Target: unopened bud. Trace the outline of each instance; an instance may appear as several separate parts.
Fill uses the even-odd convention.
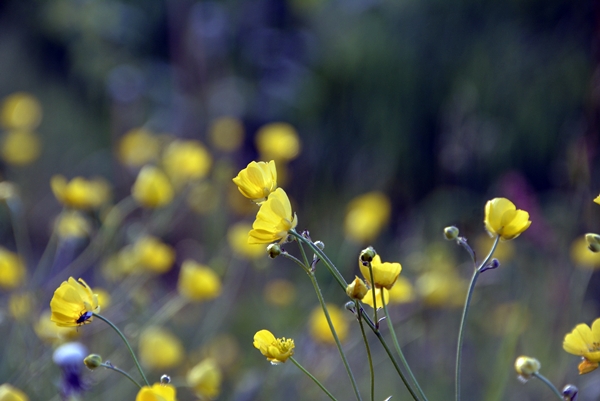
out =
[[[525,380],[529,379],[535,374],[539,373],[541,366],[540,362],[536,359],[531,357],[521,356],[516,359],[515,364],[515,369],[519,376]]]
[[[316,241],[315,240],[314,245],[321,250],[324,250],[325,246],[325,244],[321,241]]]
[[[352,299],[358,300],[362,300],[367,293],[368,289],[364,281],[359,278],[356,275],[354,281],[347,286],[346,291],[347,295]]]
[[[363,262],[371,262],[373,259],[377,254],[373,247],[370,246],[360,252],[360,260]]]
[[[103,362],[102,358],[100,355],[96,354],[91,354],[86,357],[85,357],[83,361],[87,368],[91,370],[95,369],[101,366]]]
[[[458,237],[459,233],[459,229],[457,227],[453,226],[449,226],[445,228],[444,229],[444,237],[448,240],[454,240]]]
[[[273,259],[280,255],[282,252],[281,247],[277,244],[271,244],[266,248],[269,257]]]
[[[588,243],[588,247],[591,251],[595,253],[600,252],[600,235],[593,233],[589,233],[585,235],[586,242]]]
[[[565,401],[577,401],[578,389],[575,385],[567,384],[562,390],[562,395]]]
[[[160,383],[164,385],[165,384],[169,384],[171,381],[171,377],[165,374],[163,375],[162,375],[160,379]]]

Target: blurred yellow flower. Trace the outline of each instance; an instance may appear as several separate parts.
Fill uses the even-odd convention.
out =
[[[218,362],[218,366],[225,368],[232,368],[237,367],[240,353],[240,347],[236,338],[230,334],[222,333],[203,345],[200,355],[210,358]]]
[[[365,243],[375,240],[383,228],[389,221],[391,210],[391,203],[388,197],[384,194],[380,192],[370,192],[355,198],[348,204],[344,224],[345,235],[349,239],[359,243]]]
[[[5,133],[2,137],[0,145],[0,153],[4,161],[9,165],[22,166],[29,164],[37,160],[41,153],[42,145],[39,136],[34,132],[23,130],[12,130]]]
[[[361,300],[368,293],[368,289],[364,281],[359,278],[360,277],[355,276],[355,279],[347,286],[346,290],[346,294],[352,299],[357,300]]]
[[[187,374],[186,379],[188,387],[189,386],[193,389],[197,396],[201,398],[207,397],[212,399],[217,397],[220,393],[222,378],[222,374],[220,369],[215,360],[211,358],[207,358],[193,367]]]
[[[214,271],[207,266],[202,265],[192,260],[186,260],[182,264],[178,281],[178,290],[181,295],[190,301],[202,301],[214,299],[220,295],[221,291],[221,279]]]
[[[157,327],[148,327],[141,332],[139,340],[139,355],[141,363],[148,368],[157,370],[164,369],[168,369],[174,367],[182,361],[184,354],[184,349],[179,339],[165,328]]]
[[[91,225],[84,215],[78,211],[74,210],[70,210],[64,212],[59,215],[55,222],[55,227],[56,233],[59,237],[64,239],[71,238],[87,238],[91,232]]]
[[[30,94],[25,92],[16,92],[6,97],[3,101],[0,112],[0,122],[3,128],[8,130],[19,129],[33,130],[39,126],[42,118],[42,108],[40,103],[37,98]]]
[[[296,299],[296,287],[291,281],[284,279],[272,279],[265,286],[263,294],[265,299],[269,304],[282,307],[290,305]]]
[[[402,269],[402,267],[400,263],[381,262],[380,255],[375,255],[371,263],[373,278],[373,283],[375,287],[383,287],[389,290],[395,283]],[[359,257],[359,267],[364,278],[371,284],[371,273],[369,267],[364,265]]]
[[[232,249],[235,254],[243,258],[250,259],[255,259],[264,257],[266,253],[264,245],[258,244],[248,244],[248,233],[252,227],[250,223],[244,222],[240,222],[233,225],[228,229],[227,236],[230,248]]]
[[[165,273],[171,269],[175,260],[175,250],[169,245],[164,243],[158,238],[151,236],[143,236],[136,241],[133,245],[133,254],[135,259],[135,263],[142,269],[157,273]]]
[[[192,211],[200,215],[204,215],[212,213],[219,205],[221,201],[221,195],[218,188],[211,182],[204,180],[190,185],[190,189],[186,200],[188,205]],[[236,199],[239,196],[235,196]]]
[[[29,401],[28,396],[20,390],[10,385],[11,384],[4,384],[0,385],[0,401]]]
[[[54,175],[51,179],[50,184],[53,192],[57,200],[65,206],[77,209],[91,209],[96,208],[107,202],[110,197],[110,186],[103,178],[97,178],[89,180],[82,177],[74,177],[69,183],[63,175]]]
[[[325,315],[321,307],[317,306],[312,312],[309,317],[309,332],[312,338],[317,342],[330,345],[335,344],[335,342]],[[333,304],[326,304],[333,325],[340,341],[344,341],[348,335],[349,325],[344,311]]]
[[[273,364],[285,363],[289,357],[293,356],[295,347],[293,339],[277,338],[268,330],[259,330],[254,336],[253,345]]]
[[[15,293],[10,296],[9,301],[8,308],[11,315],[14,319],[19,321],[28,319],[31,315],[31,313],[34,303],[35,298],[31,292],[25,292],[21,293]]]
[[[595,203],[600,204],[600,195],[598,195],[594,200]]]
[[[541,366],[540,362],[536,359],[531,357],[521,356],[516,359],[515,364],[515,369],[519,376],[520,376],[524,379],[528,379],[532,377],[532,375],[539,373]]]
[[[141,169],[135,182],[132,188],[132,194],[133,198],[146,208],[157,208],[165,206],[171,202],[174,196],[173,188],[167,176],[163,171],[152,165],[146,165]]]
[[[180,187],[189,181],[204,178],[207,174],[212,164],[212,157],[203,144],[195,140],[176,140],[167,146],[164,152],[162,160],[163,166],[165,171],[176,187]]]
[[[502,264],[509,262],[513,258],[514,252],[514,244],[511,242],[503,241],[499,242],[497,246],[493,256],[499,260]],[[494,242],[495,239],[484,233],[475,239],[475,248],[476,255],[480,255],[484,258],[489,252]]]
[[[579,373],[582,374],[588,373],[598,368],[600,360],[600,317],[592,323],[591,329],[587,324],[579,324],[574,328],[572,332],[566,335],[563,342],[563,348],[566,352],[583,357],[583,361],[579,366]]]
[[[572,242],[570,250],[570,254],[573,264],[577,267],[592,269],[596,269],[600,268],[600,253],[596,253],[591,251],[588,246],[585,236],[581,235]]]
[[[280,161],[289,161],[295,159],[300,152],[300,141],[297,133],[294,127],[287,123],[269,123],[260,128],[256,135],[256,145],[262,158],[268,159],[272,159]]]
[[[108,307],[110,304],[112,299],[110,293],[107,291],[101,288],[96,287],[91,291],[97,296],[98,300],[98,304],[102,306],[102,310],[105,311]]]
[[[509,200],[505,198],[494,198],[486,203],[485,208],[485,215],[484,222],[486,230],[493,236],[500,236],[501,240],[510,240],[516,238],[530,226],[529,213],[522,210],[517,210],[515,205]]]
[[[287,195],[283,189],[277,188],[260,207],[252,229],[249,234],[248,242],[251,244],[256,244],[271,243],[277,241],[282,241],[286,239],[288,235],[288,231],[296,227],[297,223],[297,218],[296,214],[292,212],[291,204]]]
[[[277,188],[277,172],[275,162],[272,160],[268,162],[250,162],[247,167],[240,171],[233,181],[237,186],[239,190],[246,198],[250,199],[259,204],[265,201],[269,195]]]
[[[79,333],[76,327],[64,327],[58,326],[53,322],[51,320],[51,312],[46,309],[40,316],[37,322],[34,326],[34,330],[36,334],[42,341],[55,345],[70,341],[79,336]]]
[[[135,167],[139,167],[158,159],[161,144],[159,138],[150,131],[143,128],[136,128],[129,131],[122,136],[117,146],[117,152],[120,162],[125,165]]]
[[[239,119],[232,117],[221,117],[213,121],[209,129],[209,133],[212,144],[217,149],[226,152],[231,152],[237,150],[241,145],[244,138],[244,127]]]
[[[381,291],[383,291],[383,297],[386,304],[390,303],[389,302],[389,291],[385,288],[381,287],[381,288],[375,287],[375,301],[378,309],[383,307],[381,299]],[[362,299],[362,303],[367,305],[373,308],[373,289],[369,289],[365,295]]]
[[[64,281],[55,292],[50,304],[52,314],[50,319],[59,326],[70,327],[89,323],[93,320],[92,313],[100,313],[100,308],[97,295],[93,293],[91,289],[84,280],[80,278],[76,281],[73,277],[69,277],[68,281]]]
[[[411,283],[409,280],[403,277],[399,277],[394,285],[389,291],[389,297],[390,303],[395,304],[400,304],[412,302],[415,298],[415,292]]]
[[[465,300],[465,295],[467,287],[467,283],[459,277],[455,271],[451,270],[430,270],[419,276],[415,284],[418,293],[426,305],[434,307],[459,307],[463,305]]]
[[[13,252],[12,252],[5,248],[0,246],[0,289],[10,290],[16,288],[24,282],[26,277],[26,270],[25,265],[20,256]]]
[[[168,384],[155,383],[152,387],[147,386],[143,386],[139,391],[136,397],[135,401],[176,401],[176,389],[172,385]]]

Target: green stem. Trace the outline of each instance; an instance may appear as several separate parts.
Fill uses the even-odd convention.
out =
[[[533,376],[537,378],[547,385],[558,397],[561,401],[564,401],[564,398],[557,388],[545,377],[539,373],[533,373]]]
[[[295,358],[291,357],[289,357],[290,360],[315,383],[321,388],[321,390],[327,394],[331,400],[337,401],[337,399],[324,387],[322,383],[301,365],[297,362]]]
[[[137,368],[141,375],[146,385],[150,386],[150,385],[132,348],[128,341],[121,331],[109,320],[102,316],[96,313],[91,313],[96,317],[102,320],[115,330],[125,343],[128,348],[137,367]]]
[[[364,342],[369,364],[370,374],[370,391],[371,401],[374,401],[374,392],[375,388],[374,375],[374,370],[370,348],[363,324],[362,315],[360,312],[360,306],[359,302],[355,299],[355,307],[357,312],[357,318],[361,331],[362,337]]]
[[[125,376],[132,382],[141,389],[143,387],[133,379],[131,375],[130,375],[126,372],[112,365],[106,363],[102,363],[100,366],[117,372]]]
[[[286,252],[284,252],[280,255],[291,260],[297,264],[301,267],[302,267],[305,272],[310,275],[310,269],[298,259],[294,256]]]
[[[368,262],[367,261],[369,270],[371,286],[372,298],[374,314],[374,321],[377,328],[379,328],[379,323],[377,311],[378,310],[377,306],[376,293],[374,284],[374,276],[372,266],[370,262]],[[383,301],[383,290],[381,290],[382,298]]]

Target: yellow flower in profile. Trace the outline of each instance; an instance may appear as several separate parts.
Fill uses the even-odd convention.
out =
[[[132,249],[136,264],[141,268],[156,273],[164,273],[168,271],[172,268],[176,256],[175,251],[170,245],[164,243],[158,238],[151,236],[143,236],[135,242]]]
[[[380,255],[375,255],[371,263],[373,278],[373,285],[376,287],[383,287],[389,290],[395,283],[402,269],[402,267],[400,263],[381,262]],[[364,265],[359,257],[359,267],[364,278],[371,284],[371,275],[369,267]]]
[[[23,130],[12,130],[5,133],[2,138],[0,145],[0,153],[4,161],[9,165],[22,166],[27,165],[37,160],[41,153],[42,145],[39,136],[34,132]]]
[[[178,290],[181,295],[190,301],[205,301],[213,299],[219,296],[221,292],[221,279],[212,269],[207,266],[202,265],[192,260],[186,260],[182,264],[178,281]]]
[[[187,385],[192,388],[198,397],[202,398],[206,397],[211,399],[216,398],[219,394],[221,389],[222,375],[221,371],[215,360],[211,358],[207,358],[193,367],[187,374],[186,377]]]
[[[168,369],[174,367],[182,361],[184,354],[184,349],[179,339],[165,328],[157,327],[149,327],[141,332],[139,342],[139,352],[140,362],[148,368],[157,370],[164,369]]]
[[[61,239],[76,238],[87,238],[91,232],[91,224],[83,214],[75,210],[69,210],[60,214],[56,220],[54,226],[57,234]]]
[[[355,198],[348,204],[344,224],[344,231],[347,238],[358,243],[366,243],[375,240],[383,228],[389,221],[391,210],[391,203],[388,197],[382,192],[370,192]]]
[[[563,348],[566,352],[583,357],[583,361],[579,366],[579,373],[582,374],[588,373],[598,368],[600,360],[600,317],[592,323],[591,329],[587,324],[579,324],[574,328],[572,332],[566,335],[563,342]]]
[[[71,341],[78,337],[80,332],[78,331],[76,327],[64,327],[58,326],[53,322],[51,320],[51,314],[50,310],[47,310],[42,313],[34,326],[34,330],[37,336],[44,342],[56,345]]]
[[[289,357],[293,356],[295,347],[293,339],[277,338],[268,330],[259,330],[254,336],[253,345],[273,364],[285,363]]]
[[[381,288],[375,287],[375,301],[378,309],[383,307],[381,296],[381,291],[383,291],[383,296],[385,304],[389,304],[389,295],[390,291],[385,288],[381,287]],[[373,289],[369,289],[363,298],[362,303],[367,305],[373,308]]]
[[[119,159],[122,164],[133,167],[139,167],[158,159],[161,144],[159,138],[150,131],[143,128],[136,128],[129,131],[122,136],[117,146],[117,154]]]
[[[10,385],[11,384],[4,384],[0,385],[0,401],[29,401],[28,396],[20,390]]]
[[[600,195],[598,195],[594,200],[595,203],[600,204]]]
[[[271,159],[283,161],[289,161],[295,159],[300,152],[300,141],[297,133],[293,126],[287,123],[269,123],[260,128],[256,136],[256,145],[261,156],[266,159]]]
[[[264,257],[266,253],[264,245],[258,244],[248,244],[248,233],[252,228],[251,224],[244,222],[240,222],[233,225],[228,229],[227,236],[230,247],[236,255],[246,259],[256,259]]]
[[[59,326],[68,327],[90,323],[93,320],[92,313],[100,313],[100,308],[97,295],[93,293],[91,289],[84,280],[80,278],[76,281],[73,277],[69,277],[68,281],[64,281],[56,291],[50,303],[52,313],[50,319]]]
[[[317,342],[330,345],[335,344],[335,342],[325,315],[321,307],[319,306],[313,310],[309,317],[309,332],[312,338]],[[332,304],[326,304],[333,325],[340,341],[344,341],[348,334],[349,326],[345,313],[343,310]]]
[[[272,305],[282,307],[290,305],[296,298],[296,288],[293,282],[285,279],[273,279],[266,283],[263,294],[266,302]]]
[[[14,319],[19,321],[28,319],[31,315],[31,313],[34,303],[34,295],[30,292],[23,292],[10,295],[8,307],[10,314]]]
[[[519,376],[526,380],[530,378],[535,374],[539,373],[541,366],[540,362],[536,359],[531,357],[521,356],[516,359],[515,364],[515,369]]]
[[[168,145],[163,154],[162,163],[165,171],[175,185],[179,187],[192,180],[204,178],[207,174],[212,164],[212,157],[203,144],[195,140],[177,140]]]
[[[16,92],[6,97],[3,101],[0,111],[0,123],[2,127],[8,130],[32,130],[38,127],[42,119],[42,108],[40,103],[37,98],[30,94],[25,92]]]
[[[136,397],[135,401],[176,401],[176,388],[169,384],[155,383],[152,387],[148,386],[143,386],[139,391]]]
[[[12,252],[5,248],[0,246],[0,289],[10,290],[19,287],[25,280],[26,272],[25,265],[20,256],[13,252]]]
[[[268,162],[250,162],[247,167],[240,171],[233,181],[237,186],[239,190],[246,198],[250,199],[259,204],[266,200],[270,193],[276,190],[277,186],[277,172],[275,162],[272,160]]]
[[[241,145],[244,138],[244,127],[239,119],[232,117],[221,117],[213,121],[209,129],[209,133],[212,144],[216,149],[226,152],[231,152],[237,150]]]
[[[596,253],[591,251],[588,246],[585,236],[581,235],[573,241],[571,245],[570,252],[571,260],[576,267],[591,269],[596,269],[600,268],[600,253]]]
[[[67,207],[78,209],[90,209],[97,208],[108,201],[110,197],[110,188],[108,183],[102,178],[97,178],[89,180],[82,177],[74,177],[69,183],[63,175],[56,175],[51,178],[50,185],[55,196],[58,201]]]
[[[297,218],[296,214],[292,212],[291,204],[287,195],[283,189],[277,188],[260,207],[255,221],[253,224],[253,228],[249,233],[248,243],[253,244],[262,244],[285,240],[290,230],[296,227],[297,223]]]
[[[529,213],[522,210],[517,210],[515,205],[509,200],[505,198],[494,198],[486,203],[485,208],[485,215],[484,222],[486,230],[493,236],[500,236],[501,240],[510,240],[516,238],[530,226]]]
[[[171,202],[174,196],[173,188],[166,174],[155,166],[147,165],[141,169],[135,182],[132,188],[132,197],[144,207],[149,208],[157,208],[165,206]]]
[[[356,300],[360,300],[364,298],[368,291],[368,289],[364,281],[359,278],[360,277],[355,276],[355,279],[347,286],[346,290],[346,294],[352,299]]]

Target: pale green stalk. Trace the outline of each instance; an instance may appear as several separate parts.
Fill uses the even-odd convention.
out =
[[[359,301],[355,300],[356,315],[358,320],[361,331],[362,337],[364,342],[368,360],[370,373],[370,391],[371,401],[374,401],[374,392],[375,388],[374,375],[374,370],[370,348],[366,334],[364,328],[362,319],[362,315],[360,312],[360,306]]]
[[[123,375],[136,385],[141,389],[143,387],[138,383],[126,372],[110,364],[105,363],[101,363],[100,366],[117,372]]]
[[[321,390],[327,394],[331,400],[337,401],[337,399],[324,387],[322,383],[301,365],[292,357],[289,357],[290,360],[304,373],[316,384],[321,388]]]
[[[545,377],[539,373],[533,373],[533,376],[537,378],[547,385],[551,390],[554,394],[558,396],[559,400],[564,401],[564,397],[563,396],[555,386]]]

